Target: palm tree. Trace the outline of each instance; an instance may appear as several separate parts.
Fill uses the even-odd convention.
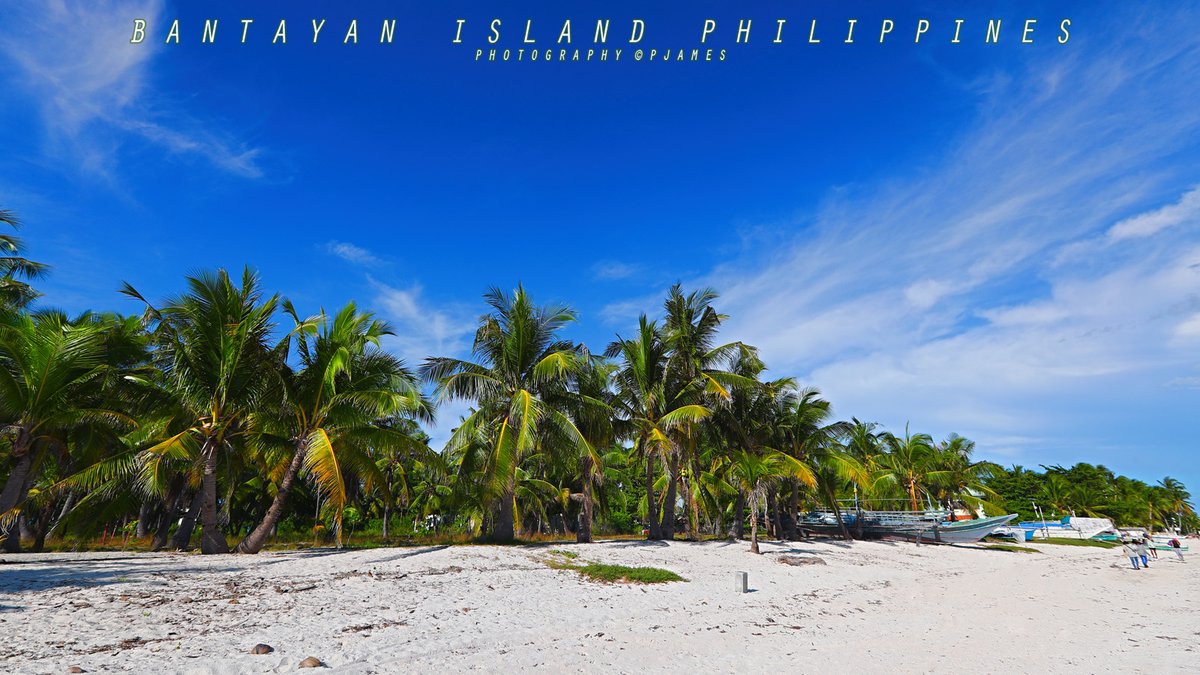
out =
[[[739,378],[737,384],[730,387],[728,403],[717,406],[708,428],[714,444],[722,449],[718,456],[708,458],[729,465],[724,467],[726,472],[732,467],[733,460],[738,451],[759,453],[783,440],[781,436],[787,403],[793,384],[790,378],[761,383],[758,378],[766,369],[753,348],[743,347],[731,365],[731,372]],[[743,513],[748,493],[739,487],[736,478],[730,482],[734,490],[729,537],[741,538]]]
[[[910,435],[906,429],[905,437],[901,438],[889,433],[885,434],[883,439],[888,451],[876,457],[878,472],[874,480],[875,485],[897,485],[908,495],[911,511],[920,511],[919,495],[928,492],[928,488],[936,482],[945,478],[945,472],[937,468],[935,451],[932,439],[928,434]]]
[[[247,435],[252,416],[282,398],[280,372],[288,350],[288,337],[273,346],[270,342],[274,326],[272,319],[280,301],[277,294],[264,299],[256,275],[246,267],[239,288],[224,269],[187,278],[188,291],[184,295],[168,300],[161,308],[152,305],[128,283],[122,292],[144,302],[147,308],[145,319],[153,328],[156,361],[166,377],[167,385],[191,418],[187,428],[150,449],[151,453],[162,453],[197,450],[202,469],[201,492],[202,554],[229,553],[229,546],[219,528],[217,514],[217,475],[220,459]]]
[[[1066,478],[1059,474],[1047,474],[1042,485],[1040,499],[1050,507],[1052,513],[1065,514],[1070,512],[1070,497],[1071,487]]]
[[[42,278],[49,268],[44,264],[31,261],[23,257],[23,243],[19,238],[8,234],[0,234],[0,307],[19,308],[26,306],[39,295],[28,283],[29,280]],[[0,224],[7,225],[15,229],[19,227],[19,219],[11,212],[0,208]]]
[[[768,489],[785,478],[795,478],[811,483],[812,475],[810,471],[795,459],[781,452],[770,450],[760,453],[744,450],[733,454],[730,473],[740,491],[747,495],[751,514],[751,553],[760,553],[758,542],[758,530],[759,510],[765,511],[765,500]]]
[[[113,328],[118,319],[88,314],[73,321],[56,311],[31,314],[6,314],[0,319],[0,432],[7,438],[12,465],[0,497],[0,517],[3,521],[6,551],[19,551],[20,539],[17,523],[19,512],[45,455],[53,449],[58,455],[66,452],[66,433],[83,427],[112,431],[135,426],[135,420],[112,404],[112,398],[105,396],[105,389],[125,383],[118,375],[142,357],[139,337]]]
[[[711,409],[728,403],[731,398],[730,387],[736,385],[755,386],[756,380],[729,372],[717,366],[725,363],[732,364],[752,350],[737,342],[716,346],[717,330],[726,316],[718,313],[712,305],[719,295],[712,289],[707,287],[685,295],[679,283],[669,289],[664,305],[663,339],[669,351],[667,366],[668,391],[672,392],[677,405],[693,405]],[[697,419],[676,424],[669,435],[672,441],[667,457],[668,482],[661,527],[664,538],[673,539],[676,488],[682,486],[688,513],[689,539],[698,539],[698,511],[695,497],[698,486],[697,448],[700,436]]]
[[[1163,478],[1158,485],[1163,489],[1165,494],[1164,507],[1167,513],[1171,514],[1175,523],[1176,527],[1181,527],[1185,518],[1195,519],[1196,514],[1191,499],[1191,495],[1186,489],[1183,483],[1169,476]]]
[[[570,375],[580,368],[580,349],[556,334],[577,316],[567,306],[535,306],[522,286],[510,295],[494,288],[484,296],[493,312],[482,317],[473,342],[475,362],[445,357],[428,358],[421,372],[436,384],[440,398],[471,400],[478,406],[451,436],[447,450],[454,452],[472,447],[486,452],[477,465],[481,473],[480,496],[486,507],[484,539],[510,543],[514,538],[517,470],[524,458],[538,450],[539,441],[548,436],[556,438],[559,447],[572,447],[584,453],[590,446],[571,420],[543,397],[564,387]]]
[[[644,458],[646,468],[645,481],[648,537],[654,541],[665,537],[663,525],[668,518],[659,519],[655,466],[659,462],[666,464],[673,451],[673,443],[668,433],[675,427],[696,422],[708,416],[710,411],[703,406],[683,403],[682,397],[671,387],[674,383],[668,375],[668,348],[657,325],[643,314],[640,318],[637,336],[633,338],[619,338],[608,346],[604,356],[620,358],[620,366],[615,376],[617,391],[613,406],[621,420],[629,425],[634,442],[633,453]],[[668,500],[674,502],[674,490],[667,489]]]
[[[368,453],[373,449],[393,448],[421,453],[421,445],[413,436],[385,423],[388,417],[399,414],[411,414],[432,422],[432,409],[420,391],[417,379],[399,360],[379,349],[379,338],[392,333],[390,327],[349,303],[334,318],[300,319],[290,304],[284,308],[294,321],[299,364],[297,370],[283,369],[284,412],[282,428],[275,433],[259,435],[267,452],[279,441],[291,451],[290,460],[276,466],[286,466],[271,504],[258,526],[236,547],[239,553],[258,553],[282,516],[285,501],[302,466],[316,485],[334,516],[335,530],[340,545],[340,513],[347,503],[344,476],[349,467],[361,476],[383,479]],[[278,419],[271,410],[257,427],[273,431],[271,422]]]
[[[583,359],[579,371],[575,374],[573,391],[567,394],[563,403],[575,425],[588,443],[578,459],[581,488],[581,493],[572,496],[580,501],[580,516],[576,532],[577,543],[592,543],[595,497],[592,491],[604,481],[606,465],[605,450],[614,446],[616,434],[611,404],[614,397],[611,385],[616,366],[591,357]]]
[[[788,453],[812,469],[816,488],[838,523],[844,539],[850,539],[850,534],[843,519],[838,494],[851,484],[865,486],[867,482],[867,472],[862,463],[841,443],[840,439],[857,431],[852,425],[842,422],[831,422],[832,410],[830,403],[822,397],[816,388],[808,388],[797,391],[783,400],[782,421],[781,428]],[[793,518],[798,510],[798,489],[793,491],[793,499],[788,505]],[[858,436],[858,440],[863,443],[866,436]]]
[[[987,480],[1002,471],[1001,467],[991,462],[971,459],[976,445],[968,439],[953,433],[935,447],[934,465],[943,473],[936,485],[939,497],[951,512],[957,504],[967,508],[975,508],[988,503],[999,496],[987,484]]]

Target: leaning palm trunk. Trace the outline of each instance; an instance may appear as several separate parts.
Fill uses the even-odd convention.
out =
[[[190,495],[186,499],[181,496],[181,500],[188,502],[188,507],[171,541],[171,548],[178,550],[185,550],[189,548],[197,519],[201,509],[204,494],[203,490],[197,490],[186,493]]]
[[[828,503],[833,510],[835,519],[838,524],[841,531],[843,540],[848,540],[852,539],[843,519],[841,509],[832,487],[827,482],[825,488],[826,498]]]
[[[296,477],[307,453],[307,442],[301,441],[297,446],[292,460],[280,483],[277,493],[259,525],[239,543],[235,550],[239,553],[256,554],[261,551],[267,540],[273,533],[283,513],[286,500],[293,486]],[[386,536],[386,518],[384,536]]]
[[[201,538],[201,554],[217,554],[229,552],[228,544],[219,528],[216,499],[217,488],[216,481],[218,441],[214,438],[209,438],[201,452],[204,459],[204,469],[201,490],[202,495],[201,514],[202,529]]]

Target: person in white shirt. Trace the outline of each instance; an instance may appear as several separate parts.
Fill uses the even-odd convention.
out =
[[[1149,550],[1147,545],[1145,539],[1140,539],[1136,540],[1136,553],[1140,558],[1143,567],[1148,568],[1149,566],[1148,562]]]
[[[1138,570],[1140,569],[1138,557],[1136,549],[1129,541],[1124,541],[1122,547],[1122,551],[1129,559],[1134,570]]]

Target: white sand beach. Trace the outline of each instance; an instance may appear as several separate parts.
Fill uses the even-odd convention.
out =
[[[1134,572],[1117,550],[1039,545],[1040,554],[882,542],[765,542],[761,557],[748,553],[745,544],[621,541],[591,545],[469,546],[296,552],[210,557],[188,554],[49,554],[9,557],[0,568],[0,671],[24,673],[63,673],[75,665],[87,672],[290,673],[311,655],[339,674],[446,671],[741,672],[1171,672],[1200,671],[1200,560],[1181,563],[1165,555],[1147,571]],[[581,560],[670,569],[688,581],[648,586],[598,583],[543,563],[555,548],[578,552]],[[778,562],[785,555],[820,558],[825,564],[793,566]],[[748,571],[750,593],[735,592],[735,572]],[[251,655],[256,642],[273,646],[271,654]]]

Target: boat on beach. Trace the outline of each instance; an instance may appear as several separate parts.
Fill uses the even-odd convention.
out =
[[[903,511],[870,511],[844,512],[840,515],[845,528],[856,536],[867,539],[897,538],[929,543],[975,543],[1019,517],[1015,514],[968,520],[951,520],[948,512],[932,510],[923,512]],[[800,527],[809,531],[825,534],[840,534],[842,529],[833,513],[815,512],[807,515],[799,521]]]
[[[975,543],[992,533],[999,527],[1003,527],[1016,518],[1019,514],[1009,514],[1001,516],[964,521],[944,522],[932,524],[923,524],[910,530],[898,532],[898,536],[914,539],[921,542],[944,543]]]

